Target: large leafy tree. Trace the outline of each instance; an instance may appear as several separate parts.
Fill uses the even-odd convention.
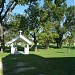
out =
[[[63,34],[65,33],[65,29],[63,25],[61,28],[61,24],[60,24],[62,20],[63,22],[63,17],[66,11],[66,0],[45,0],[44,8],[45,8],[48,13],[48,19],[52,22],[54,22],[56,31],[59,36],[59,39],[58,37],[56,38],[55,36],[55,40],[57,44],[57,47],[61,47],[62,46],[62,42]],[[63,24],[63,23],[62,22],[62,24]]]
[[[61,39],[63,39],[63,35],[66,31],[64,26],[61,27],[60,23],[61,21],[63,25],[63,19],[64,21],[63,17],[66,11],[66,6],[67,8],[66,4],[66,0],[59,0],[61,1],[55,0],[54,2],[56,6],[55,10],[56,8],[56,12],[54,12],[55,16],[54,16],[56,20],[54,21],[59,21],[55,23],[56,25],[55,24],[57,32],[59,36],[59,38],[55,38],[57,45],[57,47],[61,47],[62,45],[63,40]]]
[[[66,17],[66,21],[65,19],[64,25],[68,31],[73,32],[71,31],[75,32],[75,6],[71,6],[67,8],[67,11],[65,15]]]
[[[60,27],[60,25],[58,21],[55,25],[56,31],[59,36],[60,37],[56,37],[54,38],[57,44],[57,46],[59,49],[62,45],[63,39],[63,35],[66,31],[66,28],[64,27]]]
[[[52,42],[53,42],[54,34],[56,34],[51,32],[53,32],[52,29],[54,30],[54,26],[53,22],[51,22],[49,15],[49,11],[45,9],[47,9],[47,7],[45,5],[42,9],[41,7],[40,14],[40,30],[41,28],[39,35],[38,34],[39,41],[38,41],[41,46],[42,44],[45,48],[49,48],[49,44]]]
[[[28,33],[27,34],[28,30],[28,26],[27,21],[28,23],[27,19],[28,18],[24,15],[17,14],[19,15],[14,15],[11,19],[11,20],[8,24],[12,26],[11,30],[13,28],[15,28],[13,29],[17,31],[22,30],[24,33],[25,31],[26,36]]]
[[[25,35],[28,39],[30,35],[29,34],[30,31],[29,31],[29,27],[28,27],[28,20],[27,20],[27,17],[25,15],[20,15],[19,13],[18,15],[15,15],[10,19],[11,21],[8,24],[7,26],[9,27],[10,26],[12,27],[8,29],[8,32],[7,35],[4,36],[9,37],[11,39],[15,37],[18,35],[20,30],[22,30],[22,34]],[[7,36],[8,35],[8,36]]]
[[[34,38],[33,43],[34,41],[34,48],[36,52],[37,50],[37,45],[38,39],[37,38],[39,30],[39,26],[40,18],[39,12],[40,8],[39,10],[39,6],[38,2],[35,2],[30,4],[28,9],[26,10],[25,11],[27,15],[28,25],[28,27],[30,31],[32,38]]]
[[[64,25],[69,33],[70,33],[70,36],[67,37],[68,40],[67,41],[69,42],[69,46],[72,42],[72,45],[74,41],[73,41],[75,37],[75,6],[69,6],[71,7],[67,7],[67,10],[65,14],[66,18],[64,24]],[[69,34],[68,33],[68,35],[69,35]]]
[[[1,46],[1,51],[5,50],[4,49],[4,28],[3,30],[4,27],[3,22],[7,14],[10,14],[11,11],[12,13],[12,11],[15,7],[17,4],[22,4],[20,5],[28,4],[29,2],[29,4],[34,1],[37,1],[35,0],[0,0],[0,34],[1,32],[0,36]],[[8,2],[8,3],[5,2],[9,1]]]
[[[17,5],[17,2],[15,2],[14,0],[11,1],[9,1],[8,5],[7,5],[7,7],[5,7],[5,3],[7,1],[3,0],[1,1],[1,3],[0,3],[0,8],[1,10],[0,10],[0,32],[1,34],[0,34],[0,41],[1,41],[1,51],[3,51],[4,48],[4,29],[3,29],[4,28],[3,22],[4,18],[5,18],[8,12],[12,11],[15,7]],[[12,5],[13,5],[13,6]],[[6,8],[6,9],[5,8]],[[5,9],[5,10],[4,9]]]
[[[53,38],[54,34],[54,33],[51,32],[51,30],[53,23],[51,23],[48,21],[43,24],[44,26],[42,28],[41,34],[40,32],[38,37],[39,39],[39,44],[44,46],[44,47],[48,49],[50,44],[51,43],[55,40],[53,40],[54,36]]]

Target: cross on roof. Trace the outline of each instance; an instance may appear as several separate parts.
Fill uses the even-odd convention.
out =
[[[20,30],[19,32],[21,36],[22,31]]]

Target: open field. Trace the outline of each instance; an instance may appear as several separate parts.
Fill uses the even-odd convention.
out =
[[[68,49],[70,48],[63,48],[59,49],[55,48],[50,48],[49,50],[43,49],[38,49],[38,52],[30,51],[30,54],[29,55],[17,54],[11,55],[11,54],[7,52],[3,53],[0,53],[0,61],[2,61],[2,64],[3,68],[4,69],[0,70],[0,75],[75,75],[75,49],[73,46],[72,48]]]

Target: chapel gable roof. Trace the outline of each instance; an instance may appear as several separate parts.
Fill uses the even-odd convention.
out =
[[[5,44],[10,44],[16,41],[20,38],[24,40],[26,43],[31,44],[32,44],[32,42],[22,35],[21,36],[21,32],[20,35],[19,35],[10,41]]]

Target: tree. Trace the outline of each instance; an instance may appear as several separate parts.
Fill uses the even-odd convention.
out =
[[[71,33],[71,35],[67,37],[67,40],[69,44],[69,48],[71,43],[72,45],[74,43],[73,39],[75,38],[75,6],[69,6],[71,7],[67,7],[67,10],[65,14],[66,18],[64,23],[64,27],[65,26],[67,31]]]
[[[0,0],[1,1],[0,4],[0,28],[1,36],[0,34],[1,47],[1,51],[5,50],[4,49],[4,31],[3,27],[4,29],[3,21],[7,14],[11,14],[9,13],[12,12],[12,11],[15,7],[17,4],[21,4],[22,5],[30,3],[34,1],[37,1],[35,0],[9,0],[8,5],[7,3],[5,7],[5,4],[7,0]]]
[[[75,6],[71,6],[67,8],[67,11],[65,15],[66,17],[66,21],[65,19],[64,25],[68,31],[72,32],[73,31],[74,33],[75,29]]]
[[[44,7],[43,8],[42,7],[40,12],[40,26],[41,26],[41,30],[40,30],[41,32],[39,34],[38,37],[39,37],[39,43],[44,46],[45,48],[49,48],[49,45],[50,43],[54,42],[54,39],[55,37],[58,37],[58,34],[56,33],[56,31],[55,31],[55,26],[54,26],[54,23],[52,18],[52,11],[50,11],[52,7],[52,3],[51,3],[51,0],[50,3],[51,3],[51,5],[44,5]],[[49,2],[46,1],[48,4]],[[51,7],[49,8],[49,7]],[[42,30],[42,31],[41,30]]]
[[[40,19],[39,10],[39,6],[38,2],[35,2],[30,4],[28,9],[26,10],[25,11],[27,15],[28,25],[28,27],[31,33],[32,38],[34,38],[33,43],[34,41],[34,48],[36,52],[37,50],[37,44],[38,38],[37,38],[39,30],[39,28],[40,24],[39,26]]]
[[[54,40],[53,39],[54,32],[53,34],[50,29],[53,27],[51,27],[53,24],[47,21],[48,22],[43,23],[46,24],[42,27],[43,29],[41,33],[40,32],[38,36],[39,40],[39,44],[43,45],[46,49],[49,49],[50,42],[51,44]]]
[[[27,17],[24,15],[17,14],[19,15],[15,15],[11,17],[10,21],[7,26],[11,26],[10,30],[9,28],[9,32],[8,34],[12,35],[10,33],[12,33],[13,38],[15,34],[16,35],[19,33],[16,33],[20,30],[24,31],[22,32],[24,36],[24,33],[26,37],[29,37],[30,30],[29,32]]]
[[[5,7],[5,0],[2,0],[1,6],[0,9],[1,9],[0,12],[0,28],[1,36],[0,34],[1,47],[1,51],[5,50],[4,49],[4,31],[3,27],[4,29],[3,21],[6,16],[8,12],[10,12],[14,9],[17,4],[17,3],[13,1],[15,0],[9,1],[9,4],[7,5],[7,9],[5,10],[4,11]],[[13,6],[12,7],[12,5],[13,5]],[[4,14],[3,15],[3,13],[4,13]]]
[[[64,27],[61,28],[59,23],[58,21],[55,25],[56,31],[59,36],[60,37],[56,37],[55,40],[57,44],[57,46],[59,49],[62,45],[63,39],[63,35],[66,31],[66,28]]]
[[[54,22],[56,31],[59,36],[59,39],[58,37],[56,38],[55,38],[57,45],[57,47],[61,47],[62,45],[62,39],[64,32],[65,28],[63,27],[61,27],[60,22],[64,19],[62,19],[66,11],[66,6],[67,8],[66,4],[66,0],[49,0],[45,0],[45,4],[44,7],[48,13],[48,19],[52,22]],[[54,1],[54,3],[52,2]],[[63,24],[63,23],[62,22],[62,24]]]

